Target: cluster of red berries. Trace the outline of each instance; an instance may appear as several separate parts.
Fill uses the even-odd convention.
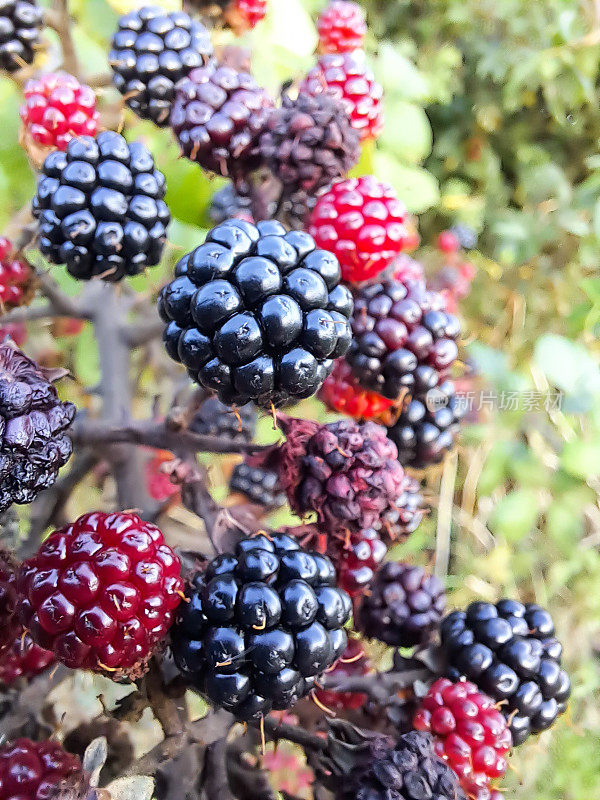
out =
[[[367,27],[364,12],[358,4],[349,0],[331,0],[329,6],[324,10],[319,18],[317,26],[319,35],[319,50],[324,53],[340,53],[351,52],[362,47],[367,31]]]
[[[0,237],[0,308],[8,309],[20,306],[27,302],[31,297],[32,280],[33,276],[32,271],[28,264],[15,253],[14,246],[11,241],[4,237]]]
[[[79,758],[65,751],[58,743],[50,741],[36,742],[21,738],[0,747],[0,800],[43,800],[58,796],[61,788],[65,788],[67,782],[75,784],[82,778],[82,767]]]

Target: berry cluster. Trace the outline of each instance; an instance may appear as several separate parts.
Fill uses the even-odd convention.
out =
[[[479,692],[474,684],[467,682],[454,683],[443,678],[436,681],[430,688],[414,718],[415,729],[433,734],[435,741],[434,748],[438,756],[444,759],[458,775],[462,787],[468,796],[477,800],[489,800],[491,782],[502,777],[508,768],[506,757],[512,746],[512,737],[505,719],[489,697]]]
[[[250,403],[243,405],[235,410],[223,403],[216,397],[209,397],[201,405],[191,420],[189,427],[190,431],[200,435],[220,437],[231,441],[250,442],[253,438],[256,430],[257,416],[254,406]]]
[[[168,13],[158,6],[145,6],[122,17],[113,38],[109,61],[113,71],[114,84],[125,97],[127,105],[140,117],[149,119],[159,126],[168,125],[174,99],[176,84],[194,69],[203,66],[214,53],[209,34],[205,27],[181,11]]]
[[[317,26],[319,35],[319,50],[323,53],[343,53],[355,51],[361,48],[367,32],[367,26],[363,10],[358,4],[349,0],[332,0],[319,17]]]
[[[40,37],[43,20],[43,10],[37,5],[36,0],[4,0],[0,7],[0,69],[10,72],[14,72],[29,64],[33,64],[36,49],[40,43]]]
[[[171,626],[183,589],[179,559],[165,542],[161,530],[132,513],[109,514],[94,512],[82,516],[74,523],[51,534],[33,557],[22,563],[17,583],[21,601],[19,609],[21,621],[37,644],[53,653],[57,660],[70,667],[133,677],[143,673],[146,663]]]
[[[29,633],[22,631],[19,635],[15,637],[11,645],[0,654],[0,686],[9,687],[21,679],[30,679],[46,670],[55,660],[52,653],[36,645]],[[0,613],[0,617],[4,620],[4,616]]]
[[[280,508],[285,504],[286,498],[285,494],[280,488],[278,473],[272,471],[250,466],[249,464],[243,463],[235,466],[229,483],[230,491],[242,494],[251,502],[270,510]]]
[[[191,377],[204,387],[218,392],[223,402],[241,405],[251,400],[262,406],[287,404],[314,394],[332,369],[333,359],[345,354],[350,342],[349,316],[352,310],[351,294],[340,282],[339,264],[331,254],[316,248],[311,236],[301,232],[286,232],[282,225],[273,221],[259,223],[255,226],[240,220],[231,220],[210,231],[205,243],[183,258],[176,267],[176,278],[162,290],[159,302],[160,317],[167,323],[164,338],[169,355],[186,366]]]
[[[10,646],[18,629],[18,624],[15,616],[17,605],[17,596],[15,586],[15,563],[11,555],[0,549],[0,619],[2,623],[0,630],[0,654]]]
[[[302,550],[298,542],[285,534],[273,533],[268,536],[261,534],[239,541],[235,554],[220,554],[195,579],[172,632],[173,648],[176,663],[189,680],[214,703],[232,712],[240,719],[258,718],[273,709],[287,709],[312,690],[319,675],[326,671],[346,647],[347,639],[344,627],[351,613],[350,598],[335,586],[335,570],[327,557]]]
[[[531,733],[538,733],[550,727],[558,716],[565,711],[570,692],[570,682],[567,673],[561,667],[562,646],[554,636],[554,624],[548,612],[534,604],[524,605],[517,601],[506,599],[494,604],[483,602],[474,602],[464,611],[455,611],[448,615],[441,625],[442,644],[448,663],[448,676],[453,680],[465,677],[496,701],[503,702],[502,711],[508,720],[514,744],[522,744]]]
[[[32,271],[28,264],[17,255],[12,243],[4,237],[0,237],[0,308],[9,309],[23,305],[30,301],[32,285]]]
[[[52,741],[34,742],[28,739],[22,738],[0,747],[0,800],[43,800],[54,797],[66,781],[76,780],[82,777],[82,768],[79,759],[66,751],[57,743]]]
[[[82,280],[100,277],[109,281],[117,281],[128,275],[135,275],[160,261],[166,240],[166,230],[170,220],[170,213],[163,199],[166,189],[164,175],[156,169],[151,152],[140,142],[129,143],[115,131],[104,131],[95,138],[79,137],[70,141],[65,152],[55,151],[45,159],[33,204],[33,213],[39,221],[40,250],[54,264],[66,264],[71,275]]]

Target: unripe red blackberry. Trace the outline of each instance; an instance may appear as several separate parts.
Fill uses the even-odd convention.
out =
[[[437,248],[442,252],[446,254],[452,254],[457,252],[460,248],[460,241],[453,231],[447,230],[440,233],[437,240]]]
[[[170,451],[154,451],[152,456],[146,461],[145,470],[146,487],[150,496],[154,499],[162,503],[170,499],[174,502],[177,500],[180,493],[180,488],[171,481],[170,476],[165,469],[165,465],[169,465],[174,461],[175,457]]]
[[[428,291],[424,283],[402,282],[398,280],[386,280],[367,285],[356,292],[352,320],[353,339],[346,359],[359,383],[365,388],[378,393],[392,400],[401,400],[404,394],[421,395],[440,384],[458,357],[457,339],[460,334],[460,324],[457,318],[444,310],[444,300],[439,293]]]
[[[100,277],[108,281],[118,281],[127,276],[136,275],[160,261],[166,240],[166,230],[170,220],[170,213],[164,201],[166,186],[163,174],[155,168],[153,156],[141,142],[128,143],[121,135],[113,131],[104,131],[95,138],[79,137],[70,141],[65,152],[55,151],[46,157],[32,206],[34,215],[39,220],[40,250],[54,264],[65,264],[72,277],[84,280]]]
[[[16,563],[10,554],[0,549],[0,655],[10,647],[19,628],[18,621],[16,617],[17,604],[16,583]]]
[[[207,170],[240,181],[251,171],[260,165],[259,139],[274,105],[264,89],[260,88],[250,74],[211,62],[205,67],[192,70],[190,74],[179,83],[171,117],[171,123],[184,155]]]
[[[320,15],[317,26],[319,35],[319,50],[323,53],[343,53],[361,49],[367,32],[367,27],[364,12],[358,4],[349,0],[330,0],[329,4]]]
[[[250,466],[249,464],[243,463],[235,466],[229,483],[230,492],[242,494],[252,503],[262,506],[267,510],[281,508],[286,503],[286,494],[280,489],[279,477],[277,473],[272,471]]]
[[[370,593],[363,598],[357,617],[358,628],[367,636],[378,639],[386,644],[396,647],[412,647],[425,644],[442,619],[446,604],[446,597],[443,584],[436,576],[428,574],[420,567],[401,562],[387,562],[379,568],[370,586]]]
[[[410,282],[425,282],[426,279],[423,264],[405,253],[401,253],[391,264],[389,268],[389,274],[392,279],[405,283]]]
[[[319,198],[309,220],[309,232],[315,239],[318,246],[335,254],[340,263],[343,280],[352,284],[370,280],[388,266],[404,248],[406,232],[406,211],[390,184],[380,182],[370,175],[346,180],[335,183],[328,192]]]
[[[0,445],[0,511],[4,510],[12,503],[24,504],[32,502],[41,490],[49,487],[55,482],[60,468],[66,464],[72,452],[71,442],[66,433],[72,422],[75,414],[75,405],[61,402],[51,381],[55,378],[33,362],[11,344],[0,345],[0,429],[2,433],[2,441]]]
[[[109,60],[112,69],[115,86],[125,96],[127,105],[140,117],[150,119],[159,126],[168,125],[174,99],[176,84],[194,69],[203,66],[214,53],[208,31],[200,22],[193,20],[183,11],[167,12],[158,6],[144,6],[125,15],[119,20],[118,29],[113,37]]]
[[[230,0],[225,16],[228,23],[238,34],[254,28],[257,24],[263,20],[267,12],[267,0]]]
[[[193,417],[189,426],[190,431],[202,435],[220,437],[233,441],[251,442],[256,431],[257,421],[257,414],[254,406],[250,402],[235,409],[223,403],[216,397],[210,397],[204,400]]]
[[[374,529],[369,528],[353,536],[348,546],[338,546],[331,557],[336,567],[339,586],[345,590],[353,600],[359,598],[367,591],[376,571],[386,556],[387,548]]]
[[[66,781],[72,781],[82,778],[82,768],[79,758],[67,752],[57,743],[52,741],[34,742],[28,739],[22,738],[0,746],[0,800],[44,800],[54,797]]]
[[[16,254],[12,242],[4,237],[0,237],[0,309],[8,310],[28,303],[33,295],[33,274],[29,265]]]
[[[341,358],[336,360],[332,373],[325,381],[319,392],[318,397],[329,409],[346,415],[360,422],[371,421],[386,423],[391,421],[393,401],[388,399],[377,393],[364,389],[355,377],[346,359]]]
[[[358,162],[360,155],[359,136],[352,127],[342,102],[326,95],[311,96],[301,92],[295,100],[284,94],[281,106],[270,115],[260,141],[260,149],[264,163],[282,183],[284,199],[305,193],[307,199],[345,175]]]
[[[383,127],[383,105],[382,101],[383,91],[381,85],[376,82],[372,73],[366,66],[363,58],[351,53],[321,55],[315,67],[307,75],[300,84],[300,91],[313,95],[327,93],[344,103],[352,125],[359,133],[362,140],[376,138],[381,134]]]
[[[361,642],[357,639],[350,638],[346,648],[334,665],[327,673],[328,677],[334,677],[342,681],[347,678],[363,676],[371,672],[372,668]],[[333,689],[317,689],[315,693],[317,698],[325,707],[334,711],[355,710],[363,707],[369,699],[367,695],[360,692],[340,691]]]
[[[30,136],[31,141],[42,148],[65,150],[68,144],[74,137],[84,135],[95,136],[98,131],[99,121],[99,113],[96,106],[96,94],[89,86],[80,83],[76,77],[64,72],[58,72],[44,75],[28,81],[24,90],[25,102],[19,111],[24,130],[26,147]]]
[[[179,559],[165,542],[161,530],[132,513],[109,514],[94,512],[80,517],[76,522],[52,533],[39,548],[37,554],[23,563],[18,580],[21,622],[40,646],[53,652],[56,659],[70,667],[105,672],[112,677],[125,676],[134,678],[144,673],[147,662],[166,635],[174,619],[174,612],[180,601],[183,587]]]
[[[506,757],[512,747],[512,737],[506,721],[491,699],[479,691],[475,685],[466,681],[454,683],[447,679],[442,678],[434,682],[423,699],[414,719],[415,729],[433,734],[435,751],[459,776],[461,786],[469,798],[481,798],[485,790],[491,793],[491,782],[503,777],[508,767]]]
[[[9,687],[21,679],[31,679],[44,671],[55,662],[54,655],[35,644],[29,633],[20,629],[19,633],[8,648],[0,653],[0,686]]]
[[[4,0],[0,6],[0,69],[10,72],[15,72],[34,61],[36,48],[39,46],[43,21],[43,11],[38,6],[35,0]]]
[[[344,627],[351,613],[351,603],[347,594],[335,586],[335,570],[327,557],[302,549],[296,540],[284,534],[257,535],[239,541],[234,554],[221,554],[212,560],[204,572],[197,575],[188,593],[188,603],[182,604],[172,635],[174,657],[179,668],[196,688],[207,695],[211,702],[232,712],[239,720],[259,718],[273,709],[285,710],[311,691],[319,678],[346,648],[347,639]]]
[[[167,324],[163,338],[169,355],[186,366],[191,377],[204,387],[217,392],[223,403],[242,405],[250,400],[261,406],[289,404],[314,395],[332,369],[334,359],[344,354],[349,345],[352,300],[349,290],[340,283],[339,265],[332,254],[316,249],[312,238],[304,232],[287,232],[280,223],[273,221],[260,222],[255,226],[240,220],[230,220],[209,232],[206,242],[184,257],[177,266],[175,279],[163,289],[159,298],[159,313]]]

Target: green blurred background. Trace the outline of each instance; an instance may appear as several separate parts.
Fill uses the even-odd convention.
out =
[[[552,731],[520,748],[505,784],[505,796],[530,800],[594,800],[600,796],[600,374],[599,366],[600,302],[600,3],[594,0],[362,0],[369,18],[368,58],[385,91],[386,129],[376,148],[367,148],[357,172],[371,172],[392,182],[409,209],[419,216],[420,235],[427,245],[444,228],[461,221],[479,232],[478,250],[471,256],[479,271],[471,295],[460,307],[465,329],[465,353],[480,373],[478,385],[491,392],[563,392],[561,409],[488,409],[465,429],[457,455],[426,477],[435,511],[397,554],[428,564],[444,540],[451,517],[450,602],[459,605],[478,597],[494,600],[505,594],[548,606],[554,614],[574,686],[571,708]],[[207,179],[196,166],[180,159],[169,134],[125,115],[126,134],[147,140],[168,180],[172,247],[164,266],[133,282],[140,291],[154,293],[179,253],[197,244],[208,225],[207,204],[221,181]],[[271,0],[268,19],[242,41],[252,50],[254,72],[274,93],[284,80],[299,77],[313,63],[316,38],[314,22],[323,0]],[[0,80],[0,231],[33,193],[34,179],[18,141],[20,88],[6,77]],[[141,4],[120,0],[72,0],[76,46],[86,74],[106,72],[108,43],[119,13]],[[57,341],[38,324],[30,333],[30,350],[69,365],[78,381],[69,391],[80,399],[98,379],[93,333],[87,326],[76,338]],[[156,382],[151,358],[139,364],[137,412],[148,413],[154,394],[169,387]],[[110,88],[101,97],[105,108],[119,103],[117,94]],[[54,272],[70,293],[79,289],[60,269]],[[307,415],[324,413],[315,401],[303,410]],[[216,480],[215,493],[222,499],[226,490]],[[44,69],[54,66],[52,46]]]

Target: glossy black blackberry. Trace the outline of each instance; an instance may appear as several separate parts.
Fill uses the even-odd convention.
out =
[[[455,681],[464,676],[497,702],[503,702],[501,710],[508,720],[515,745],[522,744],[530,734],[540,733],[551,726],[557,717],[565,711],[570,693],[570,679],[561,666],[562,646],[555,636],[553,620],[548,612],[535,604],[524,605],[517,601],[505,599],[495,605],[484,602],[474,602],[464,611],[454,611],[446,617],[441,626],[442,646],[446,656],[448,677]]]
[[[235,409],[223,403],[216,397],[209,397],[201,405],[193,417],[189,427],[192,432],[202,435],[221,437],[233,441],[250,442],[254,437],[257,421],[257,415],[254,406],[250,403]]]
[[[425,394],[413,397],[401,413],[396,423],[388,429],[388,436],[398,447],[398,459],[402,465],[423,468],[441,461],[446,453],[453,448],[460,427],[460,423],[467,410],[464,400],[455,394],[454,384],[450,381],[445,381]]]
[[[167,324],[164,340],[169,355],[186,366],[191,377],[201,385],[217,392],[223,403],[241,405],[251,400],[261,406],[289,404],[315,394],[332,369],[334,359],[344,354],[349,346],[352,300],[349,290],[340,284],[339,262],[331,253],[316,249],[313,239],[304,232],[286,232],[281,224],[274,221],[260,222],[255,226],[242,220],[230,220],[211,230],[205,243],[183,258],[176,267],[176,278],[162,290],[159,300],[159,312]]]
[[[445,311],[443,296],[427,289],[424,283],[391,279],[362,287],[355,295],[355,306],[352,319],[353,341],[347,356],[347,360],[360,384],[366,389],[377,392],[390,399],[398,399],[406,393],[421,394],[437,386],[457,358],[458,352],[456,341],[460,333],[460,325],[457,318]]]
[[[215,225],[220,224],[231,218],[239,218],[251,220],[251,199],[243,194],[238,193],[232,183],[228,183],[213,195],[209,209],[209,214],[210,218]]]
[[[109,60],[113,73],[114,84],[125,97],[127,105],[140,117],[150,119],[159,126],[168,125],[174,99],[176,84],[194,69],[207,63],[213,52],[209,33],[201,23],[191,19],[189,15],[181,11],[169,13],[157,6],[144,6],[125,15],[119,20],[118,29],[113,37]]]
[[[240,719],[258,718],[274,709],[287,709],[312,690],[316,680],[344,651],[347,641],[344,626],[350,617],[351,603],[347,593],[335,587],[335,570],[327,557],[303,551],[296,540],[284,534],[273,533],[268,536],[261,534],[239,541],[235,554],[222,554],[213,559],[204,572],[196,576],[188,592],[188,602],[181,605],[178,619],[172,631],[172,646],[176,664],[196,689],[206,694],[211,702],[232,712]]]
[[[286,494],[281,488],[279,477],[277,472],[256,467],[252,467],[245,463],[235,465],[230,481],[230,490],[244,495],[251,502],[269,509],[281,508],[286,502]]]
[[[425,644],[439,624],[446,607],[446,597],[443,584],[437,577],[428,573],[420,567],[401,562],[388,562],[379,567],[371,584],[369,594],[364,597],[357,616],[358,628],[368,637],[377,639],[391,646],[398,647],[410,647]]]
[[[151,152],[140,142],[129,143],[115,131],[104,131],[95,138],[79,137],[70,141],[65,152],[53,151],[45,160],[32,206],[34,215],[39,220],[40,250],[53,264],[65,264],[70,274],[82,280],[101,277],[108,281],[118,281],[127,276],[135,275],[160,261],[166,240],[166,231],[171,217],[163,198],[166,190],[164,175],[156,169]]]
[[[36,48],[39,44],[43,20],[43,11],[34,0],[4,0],[0,5],[0,69],[10,72],[15,72],[34,61]]]

